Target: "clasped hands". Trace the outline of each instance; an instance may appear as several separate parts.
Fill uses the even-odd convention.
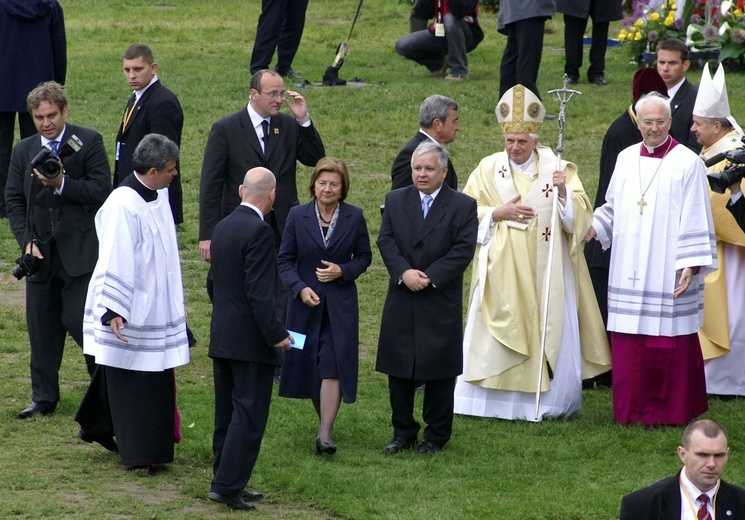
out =
[[[342,271],[339,265],[328,261],[322,260],[321,263],[327,267],[323,268],[316,268],[316,275],[319,282],[326,283],[330,282],[342,276]],[[314,307],[320,304],[320,299],[316,293],[309,287],[306,287],[301,290],[299,295],[302,302],[309,307]]]
[[[421,291],[431,285],[431,280],[425,273],[417,269],[407,269],[402,275],[402,280],[406,287],[412,291],[415,292]]]

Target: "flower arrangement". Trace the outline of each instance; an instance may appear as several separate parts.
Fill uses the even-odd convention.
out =
[[[673,37],[683,40],[693,52],[706,52],[714,50],[718,52],[720,61],[739,59],[745,54],[745,18],[743,4],[744,0],[679,0],[685,2],[680,14],[675,0],[632,0],[630,11],[625,14],[621,23],[622,27],[618,37],[620,42],[626,42],[634,59],[638,59],[645,53],[655,53],[657,42]]]
[[[631,5],[631,12],[625,13],[618,38],[620,42],[627,42],[633,58],[637,59],[645,52],[654,52],[658,41],[673,37],[684,39],[686,32],[686,24],[684,18],[675,17],[677,6],[675,0],[663,0],[661,4],[650,0],[634,0]]]

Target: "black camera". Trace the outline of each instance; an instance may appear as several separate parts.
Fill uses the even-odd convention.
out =
[[[707,176],[710,187],[713,192],[723,194],[729,186],[741,181],[745,175],[745,148],[739,148],[723,153],[718,154],[705,162],[707,168],[726,159],[733,164],[720,173],[716,174],[708,174]],[[745,143],[745,136],[743,140]]]
[[[15,260],[17,266],[13,268],[12,273],[15,278],[19,280],[26,276],[31,276],[40,270],[40,263],[39,259],[31,254],[27,253]]]
[[[61,147],[58,154],[45,147],[31,160],[31,168],[36,170],[47,179],[55,179],[62,171],[60,165],[61,159],[67,157],[80,150],[83,144],[81,140],[73,134]]]

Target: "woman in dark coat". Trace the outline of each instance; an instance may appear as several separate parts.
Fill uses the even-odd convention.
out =
[[[316,453],[334,454],[337,449],[332,440],[333,427],[341,402],[352,403],[356,400],[358,373],[358,340],[359,323],[357,291],[355,281],[371,264],[372,256],[366,223],[361,209],[343,202],[349,190],[349,176],[345,163],[340,159],[325,157],[317,163],[310,181],[311,202],[291,209],[285,228],[278,259],[281,277],[290,294],[286,324],[286,328],[307,335],[304,350],[293,350],[284,354],[280,383],[279,396],[311,399],[319,417],[320,424],[316,440]]]

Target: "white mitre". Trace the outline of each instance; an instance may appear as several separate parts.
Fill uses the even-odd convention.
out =
[[[696,99],[693,110],[693,115],[698,117],[727,119],[741,136],[743,135],[742,130],[735,120],[730,111],[726,86],[724,68],[720,62],[716,72],[712,79],[709,69],[708,61],[704,67]]]

